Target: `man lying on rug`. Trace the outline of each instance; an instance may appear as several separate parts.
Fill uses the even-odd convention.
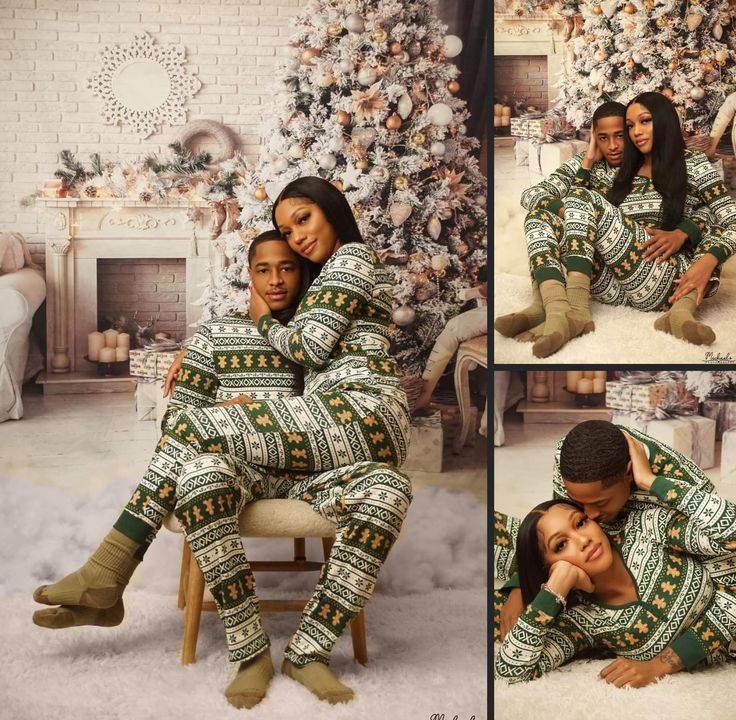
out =
[[[504,639],[496,672],[512,680],[529,680],[590,648],[609,650],[624,656],[602,670],[601,676],[617,686],[642,687],[668,672],[725,659],[728,645],[736,635],[736,510],[733,504],[715,496],[711,482],[693,462],[637,430],[625,430],[605,421],[587,421],[576,426],[558,445],[555,459],[554,501],[537,506],[519,527],[519,520],[495,513],[494,561],[496,577],[506,580],[515,568],[518,549],[520,581],[516,577],[494,595],[494,639]],[[573,595],[570,610],[555,618],[572,589],[586,593]],[[526,649],[519,654],[519,637],[525,636]],[[538,588],[544,578],[554,593]],[[579,553],[563,557],[565,548]]]
[[[711,329],[692,318],[697,304],[716,293],[721,264],[736,251],[736,205],[703,154],[686,151],[677,114],[670,100],[657,93],[645,93],[632,100],[626,109],[618,103],[605,103],[595,111],[589,148],[563,165],[545,181],[523,193],[522,204],[529,212],[524,225],[532,276],[533,302],[525,310],[498,317],[494,326],[502,335],[534,343],[533,354],[538,357],[549,357],[571,339],[594,329],[589,307],[589,298],[611,305],[628,305],[647,311],[662,309],[670,311],[656,321],[654,327],[696,344],[711,344],[716,337]]]

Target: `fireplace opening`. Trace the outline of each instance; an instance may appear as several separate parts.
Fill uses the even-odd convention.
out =
[[[103,330],[111,326],[111,322],[126,318],[127,324],[125,330],[131,333],[131,346],[136,348],[135,333],[137,326],[144,326],[153,321],[156,332],[168,332],[173,339],[181,341],[188,335],[186,324],[186,261],[182,258],[171,258],[119,259],[97,259],[97,291],[98,329]]]
[[[532,106],[543,112],[548,110],[548,78],[547,57],[543,55],[504,55],[494,57],[494,96],[497,102],[506,98],[512,109],[512,116],[516,115],[514,108],[515,103],[523,102],[525,107]]]

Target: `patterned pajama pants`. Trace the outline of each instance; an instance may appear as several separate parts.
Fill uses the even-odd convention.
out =
[[[181,444],[189,445],[198,453],[214,452],[227,454],[251,464],[272,468],[312,472],[328,470],[363,461],[374,461],[400,466],[406,458],[409,433],[409,415],[406,403],[391,395],[365,392],[359,385],[345,384],[338,389],[295,397],[261,401],[222,407],[190,409],[174,417],[167,428],[169,435]]]
[[[243,662],[263,651],[270,643],[262,627],[254,579],[242,545],[238,519],[245,503],[264,498],[289,498],[307,501],[316,512],[337,525],[336,538],[315,590],[302,615],[298,630],[287,646],[286,655],[294,664],[302,665],[312,661],[328,662],[332,647],[351,619],[356,616],[371,596],[379,569],[398,536],[412,496],[410,480],[393,466],[368,461],[320,473],[271,470],[249,464],[226,454],[197,454],[190,446],[181,444],[171,437],[164,436],[142,481],[114,527],[148,547],[167,513],[173,511],[179,520],[217,606],[226,631],[229,661]]]

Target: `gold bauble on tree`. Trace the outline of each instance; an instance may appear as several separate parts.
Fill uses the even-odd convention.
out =
[[[313,64],[316,58],[320,57],[320,49],[310,47],[305,49],[302,53],[300,57],[303,64]]]
[[[342,25],[338,22],[330,23],[327,27],[327,34],[332,37],[336,37],[340,35],[342,31]]]
[[[592,9],[593,13],[596,15],[601,15],[602,13],[602,9],[600,5],[594,5]]]
[[[632,3],[628,3],[624,6],[623,11],[628,14],[633,14],[637,11],[635,7]]]
[[[387,40],[388,34],[386,30],[382,28],[378,27],[372,31],[372,37],[374,41],[378,43],[382,43]]]
[[[342,111],[338,111],[336,118],[338,123],[343,126],[348,126],[351,121],[351,117],[349,113],[341,110]]]
[[[673,60],[668,63],[668,68],[671,72],[672,71],[676,70],[679,66],[679,64],[677,60]]]
[[[667,21],[665,17],[664,16],[660,16],[656,21],[656,25],[661,28],[665,27],[667,25]]]
[[[394,188],[398,190],[404,190],[408,188],[409,183],[408,179],[404,176],[397,176],[394,180]]]
[[[267,197],[267,193],[264,187],[258,187],[254,193],[254,195],[255,199],[259,201],[264,201]]]
[[[411,137],[411,141],[413,145],[419,146],[423,145],[426,140],[425,134],[421,132],[417,132]]]
[[[671,88],[667,87],[669,88],[665,88],[662,92],[663,95],[669,99],[670,99],[674,96],[674,92]]]
[[[457,80],[453,80],[448,83],[447,88],[450,93],[455,94],[460,91],[460,84]]]
[[[397,56],[395,55],[400,55],[403,51],[403,49],[400,43],[396,42],[392,42],[390,46],[390,51],[392,55]]]
[[[331,181],[331,184],[335,187],[341,192],[345,191],[344,190],[344,187],[343,182],[337,179]]]
[[[393,114],[386,120],[386,128],[390,130],[397,130],[401,127],[402,123],[400,116]]]
[[[366,169],[368,168],[369,164],[367,160],[361,159],[356,162],[356,168],[362,170]]]

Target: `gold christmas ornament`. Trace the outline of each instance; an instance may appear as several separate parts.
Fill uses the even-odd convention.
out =
[[[656,25],[661,28],[665,27],[667,25],[667,21],[665,17],[661,16],[656,20]]]
[[[720,63],[725,63],[728,58],[728,51],[724,49],[718,49],[715,54],[715,59]]]
[[[423,145],[426,140],[425,134],[421,132],[417,132],[411,137],[411,141],[413,145],[419,146]]]
[[[336,118],[338,123],[342,126],[347,126],[351,123],[351,118],[350,114],[345,111],[338,111]]]
[[[677,60],[673,60],[668,63],[668,68],[671,72],[672,71],[676,70],[678,68],[679,64]]]
[[[305,49],[302,53],[300,57],[302,63],[310,65],[320,56],[320,50],[311,47]]]
[[[453,80],[448,83],[447,88],[450,93],[455,94],[460,91],[460,84],[457,80]]]
[[[378,43],[382,43],[387,40],[388,34],[385,29],[378,27],[380,28],[375,28],[372,32],[372,37],[374,41]]]
[[[341,192],[345,191],[344,190],[344,187],[342,182],[341,181],[336,179],[336,180],[331,181],[331,184],[335,187]]]
[[[356,161],[356,168],[363,170],[367,169],[369,165],[368,161],[364,159],[363,159]]]
[[[404,176],[397,176],[394,180],[394,189],[401,191],[407,189],[409,184],[408,179]]]
[[[608,56],[604,49],[598,49],[594,54],[594,56],[597,60],[602,61],[606,60]]]
[[[600,5],[594,5],[592,9],[593,13],[596,15],[601,15],[602,13],[602,9]]]
[[[396,42],[392,42],[389,49],[390,49],[391,54],[395,56],[400,55],[403,51],[403,49],[400,43]]]
[[[327,34],[332,37],[336,37],[340,35],[343,29],[341,24],[337,22],[331,23],[327,26]]]
[[[670,99],[674,96],[674,92],[671,88],[667,87],[669,88],[665,88],[662,92],[663,95],[669,99]]]
[[[395,114],[390,116],[386,121],[386,128],[390,130],[397,130],[401,127],[402,123],[401,118]]]
[[[258,187],[254,193],[254,195],[255,199],[259,201],[264,201],[267,197],[267,193],[264,187]]]
[[[628,3],[624,6],[623,11],[628,14],[633,14],[637,11],[635,7],[632,3]]]
[[[698,13],[689,13],[686,18],[686,23],[688,30],[692,32],[698,28],[702,22],[703,16]]]

